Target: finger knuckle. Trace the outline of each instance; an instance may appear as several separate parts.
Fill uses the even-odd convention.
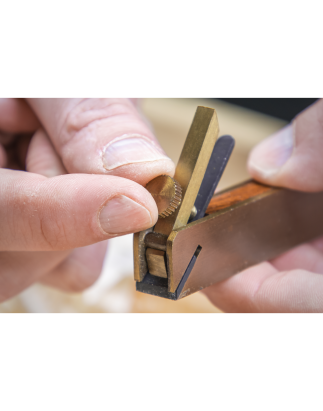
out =
[[[73,247],[69,243],[69,239],[70,235],[69,230],[63,222],[59,220],[46,217],[42,217],[39,221],[39,231],[44,243],[46,248],[50,250],[60,250],[67,249]]]
[[[94,123],[101,120],[114,119],[117,117],[126,117],[130,115],[135,115],[135,107],[126,99],[86,99],[81,102],[72,108],[68,114],[63,128],[70,138],[82,130],[88,127]]]

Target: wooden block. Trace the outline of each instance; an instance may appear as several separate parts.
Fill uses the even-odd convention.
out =
[[[167,274],[165,262],[165,253],[164,251],[147,248],[146,253],[146,258],[148,266],[148,270],[150,274],[160,277],[165,278],[167,278]]]

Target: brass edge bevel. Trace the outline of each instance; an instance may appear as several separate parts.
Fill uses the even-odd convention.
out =
[[[201,150],[197,157],[196,162],[194,165],[193,171],[186,188],[183,194],[182,203],[180,207],[174,223],[173,230],[175,230],[186,225],[190,217],[192,209],[195,203],[196,197],[198,193],[205,174],[205,171],[209,162],[213,149],[219,133],[219,128],[216,110],[211,110],[212,115],[205,134],[201,148]],[[208,107],[198,107],[197,112],[197,116],[199,109],[204,115],[203,111],[210,110]],[[184,144],[183,153],[183,157],[190,155],[184,151],[186,147]],[[179,169],[179,172],[183,173],[183,169]],[[178,166],[181,166],[180,160]]]
[[[167,240],[166,247],[166,259],[167,263],[168,281],[168,290],[169,292],[173,292],[175,291],[170,291],[174,289],[173,284],[173,259],[172,254],[173,244],[176,237],[178,233],[178,231],[172,231]]]
[[[163,219],[159,219],[155,227],[155,231],[165,235],[169,235],[173,229],[177,229],[186,225],[189,219],[201,184],[219,132],[219,128],[216,110],[199,106],[197,109],[186,140],[178,163],[176,169],[174,179],[179,183],[182,188],[182,202],[175,212],[170,216]]]
[[[146,251],[145,240],[144,242],[145,237],[148,233],[153,231],[153,227],[148,229],[134,234],[133,246],[134,260],[134,277],[135,281],[140,282],[143,280],[148,270],[146,258]]]

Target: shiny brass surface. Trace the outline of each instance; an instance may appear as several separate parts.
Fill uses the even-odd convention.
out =
[[[197,247],[201,246],[202,248],[187,282],[182,291],[180,298],[200,290],[213,284],[224,280],[248,267],[273,258],[293,247],[323,234],[323,193],[304,193],[283,189],[263,187],[267,188],[260,194],[234,204],[177,230],[172,232],[167,241],[167,255],[170,267],[169,274],[169,292],[175,291]],[[216,206],[216,195],[212,200]]]
[[[149,248],[147,248],[146,251],[146,258],[148,266],[149,273],[156,276],[164,278],[167,278],[167,274],[165,262],[165,251],[158,250]]]
[[[224,280],[253,265],[273,258],[297,245],[311,240],[323,234],[323,193],[305,193],[266,186],[254,181],[249,181],[215,195],[211,200],[205,217],[188,224],[189,219],[218,134],[218,125],[215,110],[202,107],[198,107],[181,155],[174,177],[182,187],[182,201],[178,208],[170,215],[164,218],[159,218],[154,228],[135,235],[134,247],[135,257],[135,277],[139,291],[175,300],[184,297],[211,285]]]
[[[157,177],[152,180],[146,185],[146,189],[150,192],[156,203],[158,208],[159,217],[165,218],[171,215],[177,209],[181,202],[182,196],[182,191],[181,187],[177,181],[167,175],[162,175]]]
[[[176,170],[174,178],[180,185],[182,189],[182,201],[180,205],[173,214],[163,219],[159,219],[154,229],[155,232],[168,235],[173,231],[185,226],[189,219],[202,181],[215,143],[217,139],[219,131],[217,116],[214,109],[199,106],[196,112],[181,154]]]
[[[134,279],[139,282],[143,280],[144,277],[148,270],[146,258],[145,236],[149,233],[153,231],[153,227],[148,229],[134,234],[133,246],[134,262]]]

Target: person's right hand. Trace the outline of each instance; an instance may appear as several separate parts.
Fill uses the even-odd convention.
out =
[[[143,187],[148,181],[161,174],[174,175],[174,165],[161,149],[152,132],[132,101],[128,99],[32,99],[27,102],[20,99],[1,99],[0,105],[0,302],[18,293],[37,280],[65,290],[79,291],[93,283],[100,273],[106,247],[105,239],[142,230],[154,225],[158,216],[157,207],[151,195]]]
[[[212,286],[204,290],[211,302],[221,309],[228,312],[323,312],[323,237],[302,245],[269,262],[262,263],[246,270],[218,284]],[[293,123],[259,144],[251,153],[248,166],[250,174],[259,181],[269,185],[284,187],[300,191],[313,192],[323,191],[323,99],[319,101],[297,116]]]

